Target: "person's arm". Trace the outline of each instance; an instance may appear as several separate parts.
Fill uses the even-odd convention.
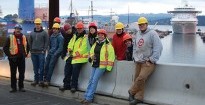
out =
[[[107,52],[108,50],[108,58],[106,70],[109,71],[111,71],[114,65],[115,55],[114,49],[112,45],[110,44],[107,45],[108,49]]]
[[[11,55],[9,49],[10,44],[10,40],[9,35],[6,39],[6,40],[3,47],[4,52],[9,58]]]
[[[152,51],[153,52],[151,56],[150,55],[149,59],[152,63],[156,63],[159,59],[160,55],[161,57],[161,53],[163,49],[163,47],[161,41],[158,34],[155,32],[153,32],[152,39],[153,48]]]
[[[29,39],[30,50],[31,48],[32,50],[32,45],[33,41],[32,34],[34,33],[31,32]]]
[[[61,36],[60,36],[57,38],[58,42],[58,48],[55,53],[54,56],[61,54],[63,50],[64,38]]]
[[[27,52],[25,53],[27,53],[26,57],[29,53],[30,49],[30,43],[27,43],[27,47],[26,45],[27,48],[26,49]],[[28,42],[28,39],[26,37],[26,41]]]
[[[46,53],[47,48],[48,50],[49,40],[49,36],[47,32],[45,32],[44,35],[44,50]]]

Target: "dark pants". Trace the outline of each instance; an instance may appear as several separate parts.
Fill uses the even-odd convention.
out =
[[[86,63],[78,63],[76,64],[71,65],[73,66],[72,78],[71,87],[72,88],[73,88],[77,89],[78,87],[78,79],[80,72],[81,69],[83,65],[84,64]]]
[[[24,84],[23,84],[25,72],[25,57],[21,56],[23,57],[13,58],[9,58],[10,71],[11,81],[11,88],[13,89],[17,89],[17,84],[16,86],[17,82],[16,73],[17,73],[17,69],[18,67],[19,77],[18,85],[19,89],[24,88]]]
[[[45,54],[43,53],[35,54],[34,52],[32,55],[31,53],[32,64],[33,62],[34,76],[34,81],[39,82],[39,81],[42,82],[43,80],[44,67],[45,59]]]
[[[60,55],[56,55],[56,56],[48,54],[46,58],[45,72],[45,80],[46,82],[50,82],[54,69],[56,63]]]
[[[64,76],[65,76],[63,80],[64,86],[66,88],[70,88],[71,75],[72,75],[73,68],[71,63],[72,59],[70,56],[66,61],[66,63],[64,69]]]

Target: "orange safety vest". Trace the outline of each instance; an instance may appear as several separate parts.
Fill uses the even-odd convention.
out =
[[[18,52],[18,47],[16,37],[14,35],[10,35],[10,48],[9,48],[11,56],[12,55],[16,55]],[[25,35],[21,36],[23,37],[23,41],[24,49],[27,56],[27,48],[26,50],[27,46],[27,43]]]

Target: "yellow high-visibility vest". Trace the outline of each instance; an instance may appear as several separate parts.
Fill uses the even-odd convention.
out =
[[[101,49],[100,54],[100,59],[99,68],[102,69],[106,69],[107,71],[111,71],[113,66],[114,66],[115,55],[113,46],[109,43],[107,45],[105,41]],[[90,57],[93,58],[94,54],[94,50],[96,46],[96,42],[97,43],[96,41],[91,48],[90,53]]]
[[[73,56],[72,61],[71,63],[73,64],[80,63],[84,63],[88,62],[88,55],[89,51],[88,44],[88,37],[85,33],[84,37],[81,37],[76,40],[76,36],[74,33],[74,35],[70,41],[68,45],[68,51],[69,51],[73,52],[70,54]]]
[[[15,35],[10,35],[10,46],[9,50],[11,55],[16,55],[18,52],[18,48],[17,41]],[[26,50],[27,46],[27,43],[25,35],[22,36],[23,40],[23,44],[26,55],[27,55],[27,48]]]

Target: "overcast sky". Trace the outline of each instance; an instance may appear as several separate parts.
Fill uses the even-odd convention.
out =
[[[129,8],[129,12],[132,13],[167,13],[167,11],[172,10],[173,10],[174,7],[178,7],[181,3],[181,0],[93,0],[94,11],[95,9],[94,15],[109,15],[112,8],[112,12],[114,12],[117,14],[124,14],[128,13],[128,6]],[[8,14],[13,14],[18,13],[18,0],[0,0],[0,5],[4,16]],[[73,0],[73,8],[78,11],[79,15],[88,15],[88,10],[91,3],[91,0]],[[204,9],[205,4],[205,0],[187,0],[189,4],[193,5],[192,6],[197,8],[197,10],[201,10],[202,12],[203,13],[199,15],[205,15],[205,7]],[[69,6],[70,4],[70,0],[59,0],[60,2],[60,15],[68,15],[70,12]],[[48,6],[48,0],[35,0],[35,7],[44,6]]]

